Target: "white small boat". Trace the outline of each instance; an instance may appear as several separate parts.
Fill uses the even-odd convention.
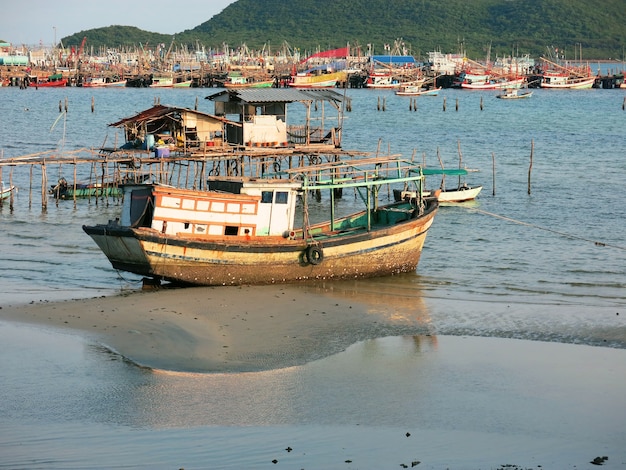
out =
[[[442,87],[432,88],[422,88],[421,86],[405,85],[398,90],[394,93],[399,96],[437,96]]]
[[[436,190],[422,190],[422,197],[429,197],[436,196],[440,203],[458,203],[470,201],[476,199],[483,187],[480,185],[472,186],[460,181],[456,187],[452,188],[446,188],[442,180],[441,188]],[[423,168],[421,173],[425,176],[432,175],[465,176],[470,172],[464,168],[447,169]],[[399,201],[416,198],[416,191],[395,189],[393,190],[394,200]]]
[[[13,185],[7,185],[6,186],[4,182],[0,182],[0,199],[8,199],[11,195],[12,194],[17,192],[17,187]]]
[[[520,92],[518,89],[512,88],[503,90],[501,94],[496,95],[497,98],[502,99],[519,99],[528,98],[532,96],[532,91]]]

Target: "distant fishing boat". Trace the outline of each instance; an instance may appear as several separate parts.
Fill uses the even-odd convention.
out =
[[[394,92],[399,96],[434,96],[438,95],[442,87],[430,88],[424,88],[418,85],[404,85]]]
[[[500,94],[496,95],[496,98],[509,100],[516,99],[521,99],[530,98],[534,92],[530,91],[521,91],[515,88],[509,89],[504,89]]]
[[[64,87],[68,85],[68,81],[65,77],[64,79],[62,74],[58,73],[59,74],[54,74],[50,76],[46,79],[41,79],[38,77],[34,77],[34,80],[30,82],[30,87]]]
[[[540,84],[541,88],[554,89],[588,89],[592,88],[596,78],[592,76],[583,77],[577,76],[572,76],[570,73],[557,71],[548,71],[543,73],[542,80]]]
[[[284,171],[286,178],[208,177],[208,190],[190,190],[155,184],[124,186],[125,195],[121,218],[106,224],[82,227],[108,258],[114,268],[160,280],[196,285],[236,285],[302,282],[309,280],[383,276],[415,271],[426,236],[438,207],[437,198],[421,198],[422,175],[419,166],[391,157],[309,165]],[[366,210],[341,217],[335,215],[334,195],[338,190],[351,188],[360,193]],[[382,185],[412,182],[419,197],[378,206],[377,196]],[[329,219],[318,224],[309,220],[308,194],[324,190],[330,195]],[[295,227],[296,212],[300,213],[301,226]]]
[[[182,82],[176,82],[172,84],[173,88],[188,88],[192,86],[193,80],[189,79],[191,80],[180,81]]]
[[[302,72],[292,76],[288,86],[298,88],[328,88],[335,87],[338,82],[342,82],[346,80],[347,76],[346,72],[342,71],[338,71],[339,72],[323,73],[317,74],[309,72]]]
[[[155,88],[170,88],[174,86],[174,82],[172,77],[153,77],[151,83],[148,87]]]
[[[268,79],[258,80],[254,78],[249,76],[245,76],[238,72],[231,72],[228,76],[224,83],[224,88],[268,88],[274,86],[274,79]]]
[[[125,79],[121,80],[119,80],[110,82],[106,82],[104,86],[107,87],[126,87],[127,85],[127,80]]]

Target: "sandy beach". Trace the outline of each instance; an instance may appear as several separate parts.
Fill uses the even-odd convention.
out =
[[[542,469],[623,468],[626,456],[619,450],[622,443],[623,349],[488,337],[436,336],[443,317],[433,303],[448,311],[461,303],[400,294],[393,278],[369,284],[289,285],[231,287],[171,288],[65,301],[0,305],[0,321],[34,327],[44,334],[61,332],[59,343],[35,332],[27,341],[17,339],[30,333],[17,329],[8,347],[6,412],[28,416],[38,408],[37,416],[57,416],[59,406],[86,423],[84,432],[65,426],[62,439],[69,442],[91,429],[93,417],[108,420],[112,413],[140,428],[146,437],[115,426],[116,440],[133,442],[128,451],[102,461],[107,468],[138,461],[161,451],[160,468],[181,468],[180,462],[219,462],[215,468],[235,468],[245,457],[232,444],[244,445],[258,461],[245,463],[251,468],[266,468],[289,458],[297,468],[351,468],[347,462],[361,462],[356,468],[389,468],[389,462],[411,463],[421,461],[420,468],[480,469],[485,468]],[[22,424],[22,417],[12,424],[12,439],[0,444],[16,463],[24,460],[15,439],[43,458],[67,465],[62,451],[45,447],[33,436],[44,431]],[[155,435],[179,422],[167,437],[183,435],[191,447],[164,445]],[[101,353],[81,349],[82,342],[111,350],[125,359],[109,363]],[[80,459],[93,464],[92,453],[101,450],[100,433],[98,439]],[[284,443],[307,452],[276,454]],[[112,380],[97,381],[101,371],[113,367]],[[491,304],[491,315],[501,315],[506,305]],[[82,374],[76,372],[84,361],[96,361]],[[227,442],[227,447],[204,443],[209,434],[211,442]],[[154,370],[145,375],[130,363]],[[28,386],[35,376],[44,388]],[[16,357],[31,357],[20,367]],[[81,338],[78,342],[66,339],[67,334]],[[483,312],[486,303],[471,308]],[[56,344],[50,349],[40,340]],[[204,453],[193,454],[199,444]]]
[[[361,340],[397,334],[425,333],[418,314],[413,318],[391,319],[395,309],[376,308],[352,298],[326,296],[320,288],[286,285],[271,286],[172,288],[93,298],[54,302],[35,302],[25,305],[1,305],[0,319],[44,325],[48,327],[73,330],[107,347],[141,366],[157,369],[191,372],[237,372],[267,370],[299,365],[334,354]]]

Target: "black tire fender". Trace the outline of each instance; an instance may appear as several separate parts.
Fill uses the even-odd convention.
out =
[[[321,246],[317,245],[308,245],[305,251],[305,254],[307,262],[312,265],[316,265],[320,264],[323,260],[324,256],[323,251]]]

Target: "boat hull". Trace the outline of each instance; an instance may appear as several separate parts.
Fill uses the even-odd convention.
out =
[[[109,259],[114,268],[160,279],[194,285],[251,285],[296,282],[318,279],[338,279],[382,276],[414,271],[417,267],[425,240],[438,206],[437,200],[431,199],[423,216],[408,219],[392,224],[373,225],[369,231],[364,228],[329,233],[319,226],[313,240],[306,240],[297,235],[289,237],[256,237],[246,240],[223,237],[212,239],[173,237],[149,228],[128,228],[113,224],[83,227]],[[379,209],[381,215],[387,210],[394,214],[406,206],[401,203]],[[311,258],[311,249],[318,249],[321,257]]]

